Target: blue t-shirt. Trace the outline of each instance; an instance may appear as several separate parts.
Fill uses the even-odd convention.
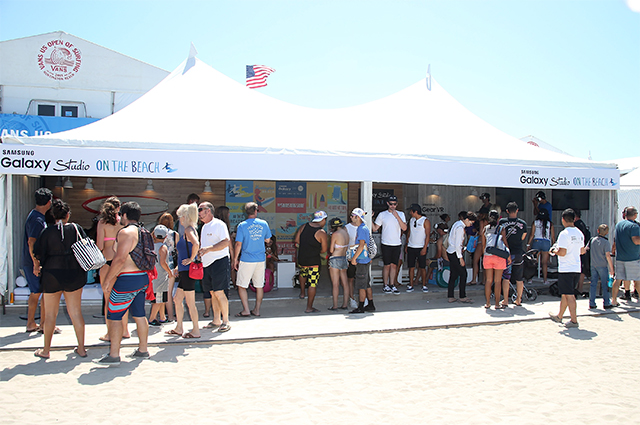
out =
[[[551,220],[552,214],[552,205],[550,202],[544,203],[546,204],[540,203],[538,205],[538,210],[545,209],[543,210],[547,210],[548,214],[549,220]]]
[[[236,241],[242,243],[240,260],[244,262],[261,262],[266,260],[265,247],[265,240],[271,238],[272,235],[269,226],[267,222],[258,218],[252,218],[244,221],[238,225],[237,230]]]
[[[23,267],[28,267],[31,271],[33,268],[33,261],[29,251],[28,239],[33,237],[37,239],[46,226],[45,215],[34,209],[28,215],[25,225],[25,229],[23,251]]]
[[[633,236],[640,236],[640,226],[635,222],[628,220],[624,220],[617,223],[615,228],[616,260],[619,261],[634,261],[640,259],[640,245],[635,244],[632,239]]]
[[[368,246],[370,238],[370,232],[367,226],[363,223],[357,228],[356,235],[356,245],[359,245],[361,240],[365,241],[365,247],[366,247],[356,260],[356,263],[361,264],[366,264],[370,263],[371,259],[369,258],[368,251]]]

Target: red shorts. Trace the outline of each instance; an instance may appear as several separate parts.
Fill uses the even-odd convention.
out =
[[[504,270],[507,266],[506,259],[500,257],[495,255],[491,255],[485,254],[483,258],[483,265],[484,269],[489,269]]]

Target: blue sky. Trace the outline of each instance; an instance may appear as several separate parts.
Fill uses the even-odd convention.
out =
[[[237,81],[244,82],[244,65],[263,64],[277,69],[262,92],[284,101],[315,108],[336,108],[360,104],[393,94],[423,78],[430,63],[433,77],[465,107],[498,129],[517,138],[532,135],[575,156],[606,160],[640,155],[640,14],[631,10],[625,0],[537,0],[337,1],[307,0],[285,1],[134,1],[10,1],[0,0],[0,41],[61,30],[170,71],[186,59],[191,41],[196,45],[200,59]],[[498,151],[501,146],[477,146]]]

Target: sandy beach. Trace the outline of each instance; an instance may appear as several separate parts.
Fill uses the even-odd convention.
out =
[[[580,329],[567,329],[549,320],[530,320],[505,323],[345,335],[217,344],[170,344],[150,347],[151,360],[124,359],[120,367],[101,368],[89,361],[102,355],[104,348],[90,348],[88,360],[79,358],[70,351],[55,351],[47,362],[34,357],[31,350],[0,351],[1,385],[4,403],[3,424],[57,423],[169,423],[347,424],[355,422],[373,424],[427,423],[470,424],[503,423],[536,424],[637,423],[633,397],[639,381],[640,369],[636,361],[640,312],[622,313],[580,317]],[[132,352],[133,347],[123,347],[122,355]],[[546,306],[552,311],[557,304],[548,302]]]

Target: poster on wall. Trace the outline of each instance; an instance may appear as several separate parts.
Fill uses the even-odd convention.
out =
[[[276,182],[276,213],[302,213],[306,212],[306,192],[307,182],[299,182],[285,181],[285,182]]]
[[[258,213],[276,213],[276,183],[272,181],[262,182],[255,181],[257,182],[253,182],[253,201],[258,204]]]
[[[226,206],[230,209],[230,213],[237,213],[244,214],[244,206],[246,203],[254,200],[253,181],[227,181],[226,184],[225,196]]]
[[[279,242],[289,242],[293,241],[293,237],[298,227],[297,213],[278,213],[275,220],[276,224],[276,235]]]

